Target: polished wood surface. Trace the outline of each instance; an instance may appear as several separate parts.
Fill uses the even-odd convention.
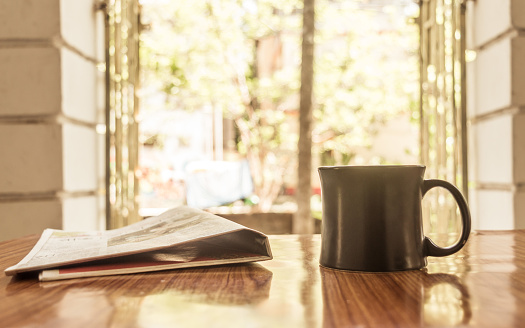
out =
[[[0,327],[419,327],[423,326],[442,327],[466,326],[473,327],[525,327],[525,231],[507,232],[474,232],[464,249],[455,255],[443,258],[429,258],[427,269],[392,273],[364,273],[346,272],[323,268],[318,265],[320,235],[307,236],[287,235],[270,237],[274,260],[260,263],[94,278],[86,278],[54,282],[38,282],[36,276],[12,277],[0,276]],[[0,243],[0,267],[1,271],[22,259],[36,242],[37,235]]]

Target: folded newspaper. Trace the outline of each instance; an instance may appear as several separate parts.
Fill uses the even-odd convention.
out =
[[[148,218],[125,227],[107,231],[85,232],[73,232],[51,229],[46,229],[33,249],[17,264],[4,270],[8,276],[18,273],[40,271],[39,280],[45,281],[98,276],[135,273],[203,266],[261,261],[273,259],[267,236],[262,233],[210,213],[184,206],[169,210],[156,217]]]

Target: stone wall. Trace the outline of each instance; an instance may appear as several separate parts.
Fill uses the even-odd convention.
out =
[[[525,2],[521,0],[479,0],[468,2],[468,31],[467,48],[477,51],[476,59],[467,65],[467,81],[469,124],[469,180],[471,181],[470,200],[474,221],[473,229],[506,229],[525,228]]]
[[[39,233],[45,228],[88,229],[98,229],[104,226],[104,198],[100,188],[104,186],[104,135],[96,132],[97,124],[104,122],[104,73],[97,69],[97,63],[104,62],[104,15],[95,9],[95,2],[91,0],[0,0],[0,241],[32,233]]]

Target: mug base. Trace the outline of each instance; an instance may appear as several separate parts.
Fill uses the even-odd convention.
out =
[[[331,270],[344,272],[359,273],[368,273],[372,274],[391,273],[399,272],[412,271],[419,271],[425,269],[425,267],[408,268],[404,269],[386,270],[372,270],[352,269],[340,268],[332,267],[321,264],[319,264],[320,268]]]

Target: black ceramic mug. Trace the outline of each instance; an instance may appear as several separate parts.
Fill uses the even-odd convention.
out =
[[[346,270],[380,272],[417,269],[426,267],[426,256],[447,256],[459,251],[465,244],[470,233],[471,223],[469,208],[464,198],[458,189],[447,181],[432,179],[424,180],[425,165],[379,165],[377,166],[341,166],[319,167],[323,215],[321,232],[322,238],[320,264],[326,267]],[[443,187],[451,193],[459,206],[462,222],[462,231],[459,241],[454,245],[446,248],[438,246],[423,234],[421,205],[423,196],[433,187]]]

